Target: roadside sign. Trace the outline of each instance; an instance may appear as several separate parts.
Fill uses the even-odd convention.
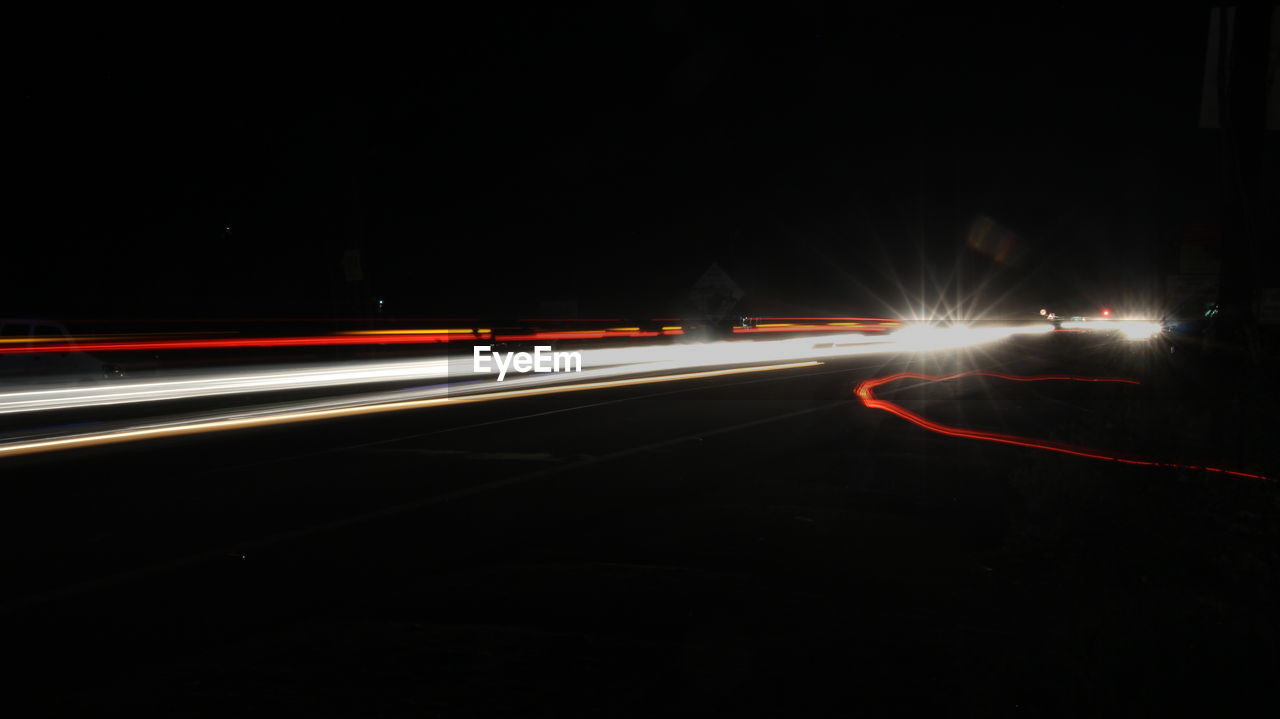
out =
[[[350,249],[345,251],[342,262],[345,278],[347,282],[360,282],[363,278],[363,273],[360,252],[358,249]]]
[[[696,313],[703,317],[724,317],[735,306],[745,293],[727,274],[718,264],[713,262],[710,266],[694,284],[689,294]]]
[[[1174,306],[1188,302],[1207,302],[1217,300],[1219,281],[1218,275],[1183,274],[1167,275],[1166,282],[1166,301],[1169,305]]]
[[[1273,287],[1271,288],[1265,288],[1260,291],[1257,317],[1259,322],[1263,324],[1280,324],[1280,288]]]

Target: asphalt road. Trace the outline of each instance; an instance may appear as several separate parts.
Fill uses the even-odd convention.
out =
[[[435,408],[11,458],[3,464],[3,584],[0,597],[7,649],[16,664],[7,696],[49,713],[117,710],[207,717],[250,712],[347,716],[647,716],[675,711],[776,715],[951,709],[1050,716],[1202,706],[1221,710],[1274,702],[1280,643],[1277,627],[1276,486],[1164,469],[1134,467],[935,435],[854,400],[857,381],[908,368],[937,372],[990,368],[1016,372],[1157,372],[1114,354],[1037,340],[941,357],[877,356],[785,371]],[[996,398],[960,388],[912,399],[984,426],[1046,433],[1065,423],[1089,428],[1149,399],[1124,389],[1024,390]]]

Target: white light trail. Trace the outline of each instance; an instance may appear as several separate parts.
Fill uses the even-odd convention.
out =
[[[602,381],[566,383],[562,386],[530,387],[519,389],[505,388],[501,391],[454,396],[408,399],[401,398],[394,401],[372,401],[368,395],[363,401],[340,407],[335,401],[306,403],[249,412],[209,413],[201,417],[165,422],[154,422],[95,432],[79,433],[16,442],[0,445],[0,457],[93,446],[146,439],[328,419],[453,404],[462,404],[567,392],[594,390],[663,382],[699,379],[739,374],[813,367],[822,363],[812,361],[758,366]]]
[[[0,414],[88,407],[269,391],[341,386],[405,380],[448,378],[451,365],[446,359],[389,363],[357,363],[319,367],[268,371],[247,371],[213,373],[185,378],[111,382],[83,387],[27,390],[0,394]]]
[[[991,342],[1016,334],[1048,331],[1049,326],[1015,327],[959,327],[943,328],[915,325],[886,336],[867,336],[859,333],[768,339],[581,349],[583,372],[560,375],[534,374],[508,378],[503,386],[537,386],[638,373],[675,372],[707,367],[818,360],[871,354],[956,349]],[[335,388],[384,382],[427,380],[461,380],[486,377],[475,374],[470,357],[466,358],[354,363],[273,370],[242,370],[136,381],[109,382],[83,387],[0,392],[0,415],[277,391]],[[396,390],[393,395],[400,398],[434,393],[441,395],[476,391],[484,380],[416,390]],[[346,404],[351,396],[336,400]]]
[[[364,363],[284,370],[228,372],[142,382],[110,383],[93,387],[33,390],[0,394],[0,414],[282,390],[310,389],[418,379],[445,380],[432,386],[347,394],[319,399],[278,403],[270,406],[221,408],[182,417],[117,420],[85,432],[83,427],[61,428],[0,443],[0,457],[134,440],[409,409],[718,376],[814,366],[821,360],[884,353],[952,350],[976,346],[1019,334],[1051,331],[1049,326],[939,328],[916,325],[887,336],[867,336],[860,333],[778,339],[583,349],[583,372],[521,375],[498,384],[495,375],[475,375],[470,358]]]
[[[1069,321],[1061,323],[1064,329],[1080,330],[1095,332],[1114,332],[1133,340],[1143,340],[1160,334],[1162,330],[1161,323],[1144,320],[1091,320],[1089,321]]]

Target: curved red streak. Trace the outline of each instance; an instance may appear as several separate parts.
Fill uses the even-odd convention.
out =
[[[929,420],[890,401],[875,398],[873,391],[876,387],[903,379],[920,379],[930,382],[938,382],[972,376],[987,376],[1014,381],[1051,381],[1112,382],[1138,385],[1139,381],[1122,378],[1060,375],[1018,376],[986,371],[973,371],[941,376],[910,372],[903,372],[859,382],[854,392],[867,408],[887,411],[935,433],[954,437],[987,441],[1050,451],[1088,458],[1120,462],[1127,464],[1206,471],[1253,479],[1272,479],[1265,475],[1206,466],[1157,461],[1077,447],[1053,441],[950,426]]]

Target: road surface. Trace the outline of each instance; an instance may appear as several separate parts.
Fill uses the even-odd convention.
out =
[[[1277,648],[1276,484],[1110,462],[942,436],[862,405],[852,393],[858,382],[900,370],[1139,373],[1158,385],[1157,370],[1098,349],[1069,349],[1047,337],[946,356],[867,356],[790,369],[412,410],[5,458],[3,617],[10,656],[22,658],[10,694],[48,713],[118,710],[212,717],[250,711],[320,715],[648,716],[677,710],[756,715],[814,713],[833,706],[874,711],[947,708],[1044,715],[1196,705],[1224,708],[1274,700]],[[992,396],[985,388],[947,386],[930,396],[901,394],[941,417],[1023,434],[1091,426],[1146,398],[1123,388],[1053,391],[1037,387]]]

